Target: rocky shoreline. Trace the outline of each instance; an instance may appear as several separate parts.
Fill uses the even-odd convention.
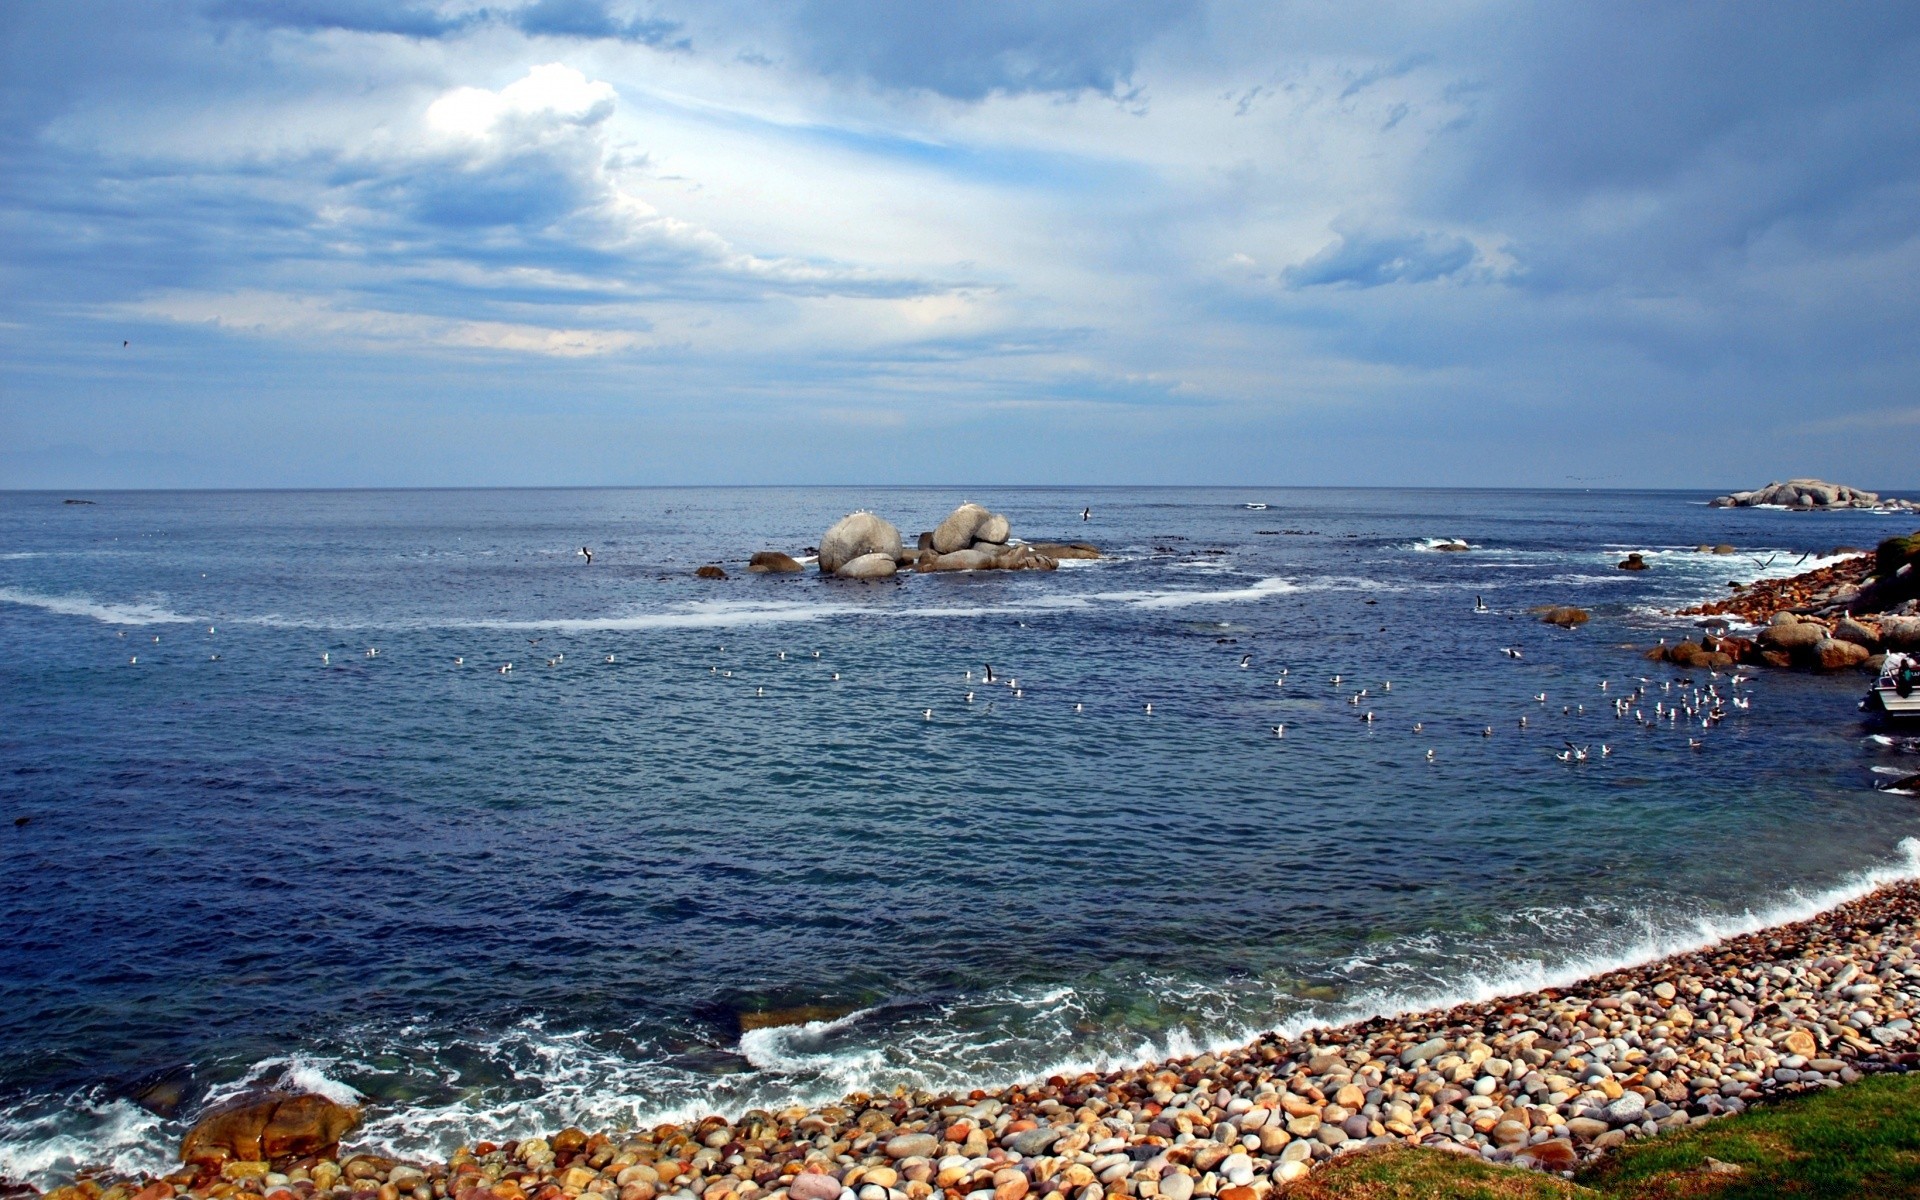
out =
[[[358,1114],[314,1097],[272,1097],[204,1120],[182,1150],[189,1164],[166,1178],[86,1178],[48,1194],[51,1200],[247,1200],[573,1200],[1023,1200],[1027,1197],[1264,1200],[1335,1156],[1377,1144],[1417,1145],[1561,1172],[1627,1141],[1741,1111],[1752,1102],[1920,1065],[1913,1022],[1920,1007],[1920,882],[1904,881],[1810,918],[1554,989],[1286,1036],[1268,1035],[1231,1051],[966,1094],[855,1095],[816,1110],[795,1108],[630,1131],[563,1130],[500,1145],[479,1142],[435,1163],[403,1163],[334,1144]]]

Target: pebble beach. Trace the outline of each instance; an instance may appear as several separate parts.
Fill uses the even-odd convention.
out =
[[[251,1162],[216,1153],[167,1178],[90,1178],[48,1194],[58,1200],[166,1200],[179,1194],[211,1200],[250,1194],[283,1200],[553,1200],[590,1194],[627,1200],[1014,1200],[1036,1196],[1248,1200],[1278,1194],[1332,1157],[1376,1145],[1415,1145],[1563,1173],[1629,1140],[1735,1113],[1768,1098],[1849,1083],[1871,1072],[1906,1069],[1915,1062],[1913,1016],[1920,999],[1920,882],[1897,882],[1816,916],[1552,990],[1253,1041],[1239,1049],[969,1094],[850,1095],[834,1106],[743,1113],[638,1130],[559,1130],[513,1142],[462,1147],[443,1162],[411,1163],[345,1151]]]

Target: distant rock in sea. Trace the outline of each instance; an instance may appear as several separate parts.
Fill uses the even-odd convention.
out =
[[[1762,488],[1720,496],[1709,502],[1712,507],[1740,507],[1773,506],[1806,511],[1845,509],[1872,509],[1906,511],[1920,511],[1920,504],[1910,501],[1882,497],[1873,492],[1811,478],[1796,478],[1784,482],[1775,481]]]

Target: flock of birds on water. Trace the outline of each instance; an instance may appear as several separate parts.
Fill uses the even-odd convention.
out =
[[[1704,683],[1689,674],[1657,682],[1644,675],[1625,682],[1617,695],[1611,678],[1598,680],[1597,691],[1608,698],[1614,718],[1646,731],[1686,730],[1689,749],[1704,750],[1706,734],[1735,713],[1749,711],[1752,700],[1740,691],[1756,677],[1736,671],[1708,670]],[[1027,693],[1017,677],[996,672],[989,662],[963,671],[961,704],[990,712],[993,702],[983,689],[1004,688],[1007,699],[1023,700]],[[1393,681],[1381,680],[1377,694],[1371,684],[1343,694],[1347,705],[1360,709],[1356,719],[1369,730],[1380,720],[1378,711],[1366,703],[1393,694]],[[1556,762],[1575,765],[1612,757],[1617,749],[1612,743],[1579,743],[1569,740],[1551,754]],[[1341,690],[1358,682],[1339,672],[1326,676],[1326,686]],[[1564,703],[1559,714],[1567,719],[1585,716],[1586,703]],[[1497,651],[1508,660],[1525,660],[1521,646],[1501,646]],[[1273,682],[1276,689],[1289,687],[1291,668],[1281,666]],[[1286,740],[1289,725],[1281,722],[1267,727],[1276,740]],[[566,653],[557,651],[543,659],[549,669],[564,664]],[[1251,671],[1256,656],[1249,652],[1239,657],[1238,669]],[[709,675],[732,680],[734,671],[712,664]],[[512,675],[515,662],[501,661],[493,669],[500,676]],[[1549,694],[1544,690],[1531,695],[1532,702],[1548,710]],[[924,723],[936,720],[935,708],[922,707],[917,714]],[[1493,612],[1478,595],[1471,610],[1478,615]],[[1438,747],[1428,746],[1422,756],[1427,763],[1438,762]],[[1534,728],[1529,714],[1516,718],[1519,732]],[[319,656],[322,667],[333,666],[333,651],[324,649]],[[378,645],[364,648],[364,659],[378,659],[382,653]],[[1425,721],[1414,721],[1410,732],[1416,737],[1426,733]],[[1483,740],[1495,737],[1494,725],[1486,724],[1478,732]],[[1155,703],[1147,700],[1140,705],[1143,716],[1155,715]],[[530,649],[537,652],[546,637],[526,638]],[[465,655],[451,657],[453,667],[465,668]],[[1085,702],[1074,701],[1070,711],[1084,714]],[[829,671],[828,683],[841,682],[841,672]],[[755,698],[766,697],[765,685],[755,685]],[[606,653],[604,663],[617,664],[617,654]],[[779,650],[777,661],[788,661],[788,651]],[[813,649],[811,659],[821,660],[823,652]],[[207,635],[217,635],[217,626],[208,626]],[[139,664],[138,655],[129,657],[130,666]],[[222,660],[217,652],[209,655],[210,662]],[[728,650],[724,642],[716,648],[723,654]]]

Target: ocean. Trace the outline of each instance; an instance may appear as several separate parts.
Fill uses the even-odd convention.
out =
[[[1865,679],[1761,671],[1738,691],[1752,702],[1715,727],[1617,717],[1612,700],[1642,688],[1645,713],[1709,679],[1643,659],[1645,646],[1699,632],[1676,608],[1910,529],[1911,517],[1708,509],[1709,493],[1284,489],[770,488],[311,492],[0,493],[0,1176],[46,1182],[85,1164],[161,1169],[200,1106],[249,1086],[287,1084],[369,1103],[361,1143],[411,1157],[562,1126],[613,1127],[910,1086],[957,1090],[1234,1044],[1252,1035],[1544,985],[1787,918],[1914,871],[1920,803],[1875,789],[1920,747],[1873,735],[1854,707]],[[919,576],[872,584],[744,573],[756,549],[801,550],[856,507],[885,514],[911,538],[965,499],[1005,512],[1018,538],[1094,542],[1110,556],[1048,572]],[[1592,621],[1563,631],[1528,612],[1537,604],[1579,604]],[[1616,569],[1636,549],[1650,570]]]

